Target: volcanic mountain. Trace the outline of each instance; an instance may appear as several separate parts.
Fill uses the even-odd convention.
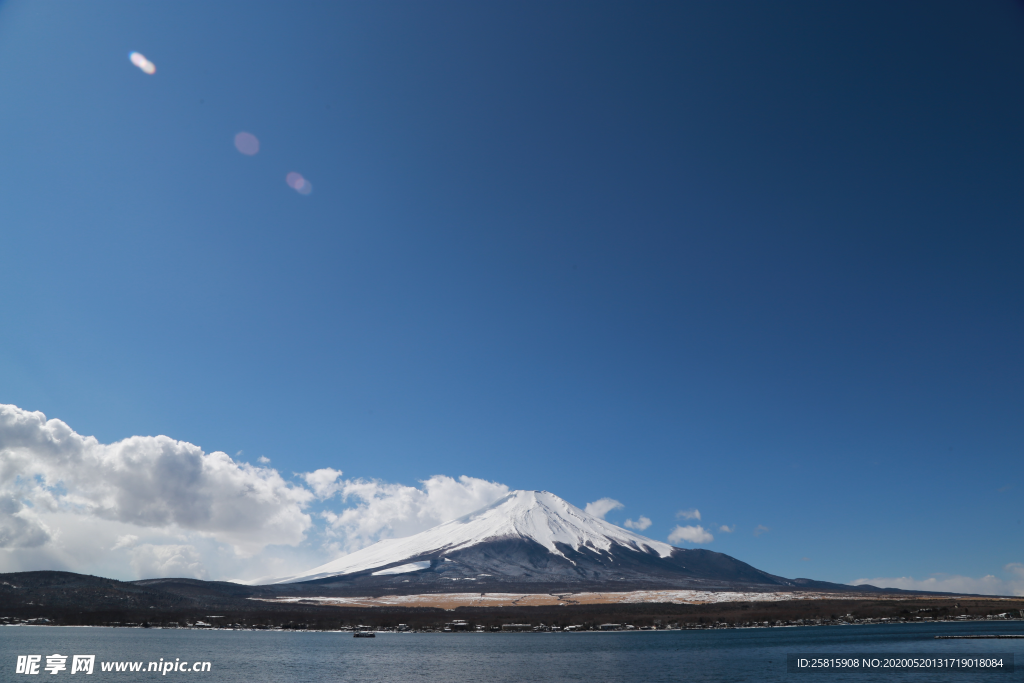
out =
[[[409,594],[431,592],[540,592],[584,590],[618,591],[644,589],[683,589],[768,591],[809,589],[820,590],[852,590],[851,586],[774,576],[724,554],[701,549],[683,549],[636,534],[591,515],[546,491],[513,491],[487,507],[410,537],[385,540],[316,568],[274,582],[279,588],[305,592],[317,585],[334,593]]]

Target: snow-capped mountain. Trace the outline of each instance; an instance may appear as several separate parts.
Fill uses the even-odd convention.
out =
[[[484,508],[410,537],[384,540],[364,549],[281,581],[290,582],[311,580],[382,568],[436,554],[450,555],[461,549],[491,541],[528,540],[538,544],[554,555],[568,559],[558,546],[566,546],[577,552],[582,548],[607,552],[615,544],[637,551],[657,553],[662,558],[669,557],[674,549],[671,545],[649,539],[590,515],[547,491],[514,491]]]
[[[599,587],[608,590],[642,587],[775,590],[795,587],[791,581],[761,571],[724,554],[703,550],[682,549],[639,535],[591,515],[546,491],[514,491],[485,508],[407,538],[385,540],[313,569],[273,582],[278,585],[311,582],[332,590],[419,592],[447,591],[552,590]]]

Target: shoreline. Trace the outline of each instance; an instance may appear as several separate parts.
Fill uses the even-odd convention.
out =
[[[1024,616],[1011,618],[991,619],[986,618],[900,621],[872,619],[823,623],[789,623],[764,625],[750,624],[737,625],[715,624],[694,624],[684,627],[603,629],[599,628],[546,628],[541,624],[539,629],[523,630],[467,630],[445,631],[434,628],[405,630],[347,627],[331,629],[291,628],[278,626],[261,628],[247,627],[199,626],[194,625],[176,626],[129,624],[108,624],[84,625],[45,623],[0,623],[0,627],[49,628],[94,628],[216,632],[316,633],[332,633],[349,634],[362,630],[384,635],[443,634],[447,635],[484,634],[587,633],[601,634],[685,632],[692,631],[721,631],[864,626],[920,626],[945,624],[1010,623],[1024,623]],[[1011,639],[1024,638],[1023,634],[1013,634],[936,636],[937,639]]]
[[[528,593],[517,592],[505,593],[494,592],[426,593],[405,595],[357,596],[346,597],[332,596],[306,596],[248,597],[247,600],[277,604],[372,608],[394,607],[415,608],[437,608],[449,611],[459,608],[536,607],[569,607],[581,605],[626,605],[649,604],[698,605],[729,605],[735,603],[767,604],[806,601],[897,601],[901,602],[934,600],[933,596],[907,596],[871,593],[842,593],[791,591],[767,593],[763,592],[699,591],[693,590],[643,590],[631,591]],[[1002,600],[1016,602],[1020,598],[1008,597],[987,597],[979,599],[994,601]],[[976,600],[980,598],[969,596],[942,596],[954,600]]]

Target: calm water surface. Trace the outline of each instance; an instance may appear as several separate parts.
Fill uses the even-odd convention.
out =
[[[67,671],[30,676],[15,674],[17,655],[30,654],[49,654],[95,654],[95,672],[84,681],[138,681],[254,683],[457,681],[530,682],[704,681],[731,682],[898,681],[929,683],[936,681],[1020,681],[1024,675],[1024,640],[935,640],[934,635],[993,633],[1024,633],[1023,622],[956,624],[925,624],[656,632],[512,634],[380,634],[374,639],[356,639],[345,633],[264,632],[48,627],[0,627],[0,681],[55,681],[70,678],[70,657]],[[1017,673],[787,673],[786,658],[789,653],[922,653],[947,654],[1014,653]],[[101,661],[155,661],[160,658],[212,662],[209,673],[173,672],[166,673],[100,672]]]

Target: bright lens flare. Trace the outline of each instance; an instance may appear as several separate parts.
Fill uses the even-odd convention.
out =
[[[300,194],[307,195],[311,193],[312,189],[312,184],[300,174],[296,172],[287,173],[286,179],[286,183]]]
[[[145,56],[138,52],[133,52],[129,55],[131,63],[147,74],[151,75],[156,72],[156,67],[154,63],[148,60]]]
[[[253,134],[246,132],[239,132],[234,139],[234,143],[236,148],[240,153],[251,156],[258,153],[260,145],[259,141]]]

